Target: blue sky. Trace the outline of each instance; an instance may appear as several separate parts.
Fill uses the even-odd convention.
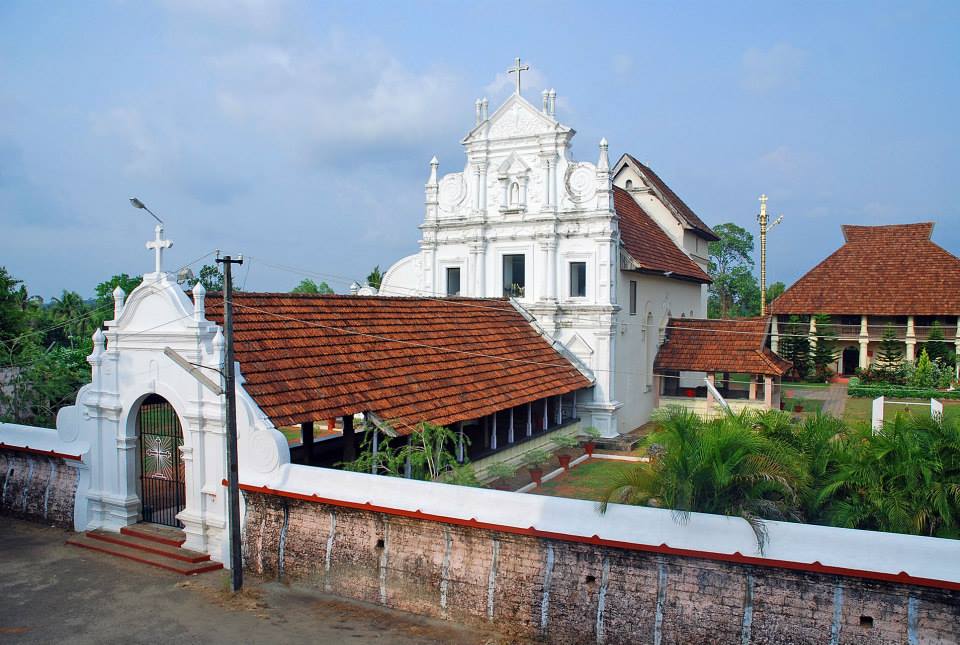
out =
[[[773,213],[786,217],[770,238],[770,280],[793,281],[841,243],[840,223],[872,224],[934,220],[936,242],[960,255],[960,208],[954,191],[960,171],[960,37],[960,3],[952,2],[652,2],[318,3],[246,0],[116,2],[0,2],[0,263],[46,298],[68,288],[90,296],[96,283],[117,272],[142,273],[153,264],[142,243],[152,235],[152,221],[126,201],[136,194],[164,218],[174,245],[171,263],[182,264],[216,248],[253,257],[240,274],[247,290],[290,290],[302,276],[267,264],[294,266],[327,276],[335,290],[416,250],[429,158],[438,155],[443,173],[461,170],[464,160],[458,141],[472,125],[474,98],[487,95],[494,110],[510,91],[504,71],[518,54],[534,68],[524,81],[535,104],[543,87],[557,88],[559,119],[576,129],[574,156],[593,162],[598,140],[607,137],[614,158],[625,151],[650,164],[706,222],[754,226],[758,194],[767,192]]]

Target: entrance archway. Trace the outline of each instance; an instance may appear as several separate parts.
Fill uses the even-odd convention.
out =
[[[852,376],[856,374],[856,371],[859,365],[859,348],[851,347],[846,347],[842,353],[842,376]]]
[[[180,451],[183,441],[183,434],[179,419],[172,405],[160,395],[152,394],[143,400],[137,415],[137,432],[139,447],[141,513],[143,521],[175,527],[182,526],[176,516],[185,506],[185,473]]]

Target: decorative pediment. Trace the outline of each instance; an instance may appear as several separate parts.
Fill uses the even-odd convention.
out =
[[[565,344],[566,348],[573,354],[583,361],[588,362],[589,358],[594,352],[593,348],[577,333],[575,333]]]
[[[526,173],[530,171],[531,167],[524,161],[522,157],[513,151],[498,167],[498,173],[501,175],[518,175]]]
[[[486,120],[465,136],[464,143],[481,139],[506,139],[532,136],[552,132],[568,132],[568,128],[538,109],[521,96],[515,93]]]

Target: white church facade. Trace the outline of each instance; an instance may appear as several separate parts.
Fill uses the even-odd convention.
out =
[[[653,363],[669,317],[706,317],[708,243],[718,237],[648,168],[627,155],[611,168],[606,139],[600,141],[597,163],[575,161],[570,150],[575,131],[555,119],[556,92],[544,90],[539,110],[517,90],[491,115],[486,99],[476,101],[476,123],[462,141],[466,156],[464,171],[440,175],[437,157],[431,160],[419,252],[395,263],[384,276],[379,293],[386,296],[425,296],[508,297],[531,318],[531,322],[547,336],[558,341],[595,375],[594,389],[581,393],[577,409],[608,438],[631,431],[648,420],[655,403]]]

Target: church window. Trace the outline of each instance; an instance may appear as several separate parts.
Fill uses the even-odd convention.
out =
[[[629,315],[637,315],[637,281],[631,280],[629,283]]]
[[[509,254],[503,256],[503,295],[506,297],[524,297],[525,293],[525,256],[522,254]]]
[[[446,270],[446,296],[459,296],[461,292],[461,272],[459,267],[448,267]]]
[[[625,186],[626,190],[631,190],[633,187],[633,181],[629,179],[625,182]]]
[[[509,200],[509,204],[511,207],[515,207],[519,205],[519,186],[517,182],[513,182],[510,187]]]
[[[570,262],[570,297],[586,297],[586,262]]]

